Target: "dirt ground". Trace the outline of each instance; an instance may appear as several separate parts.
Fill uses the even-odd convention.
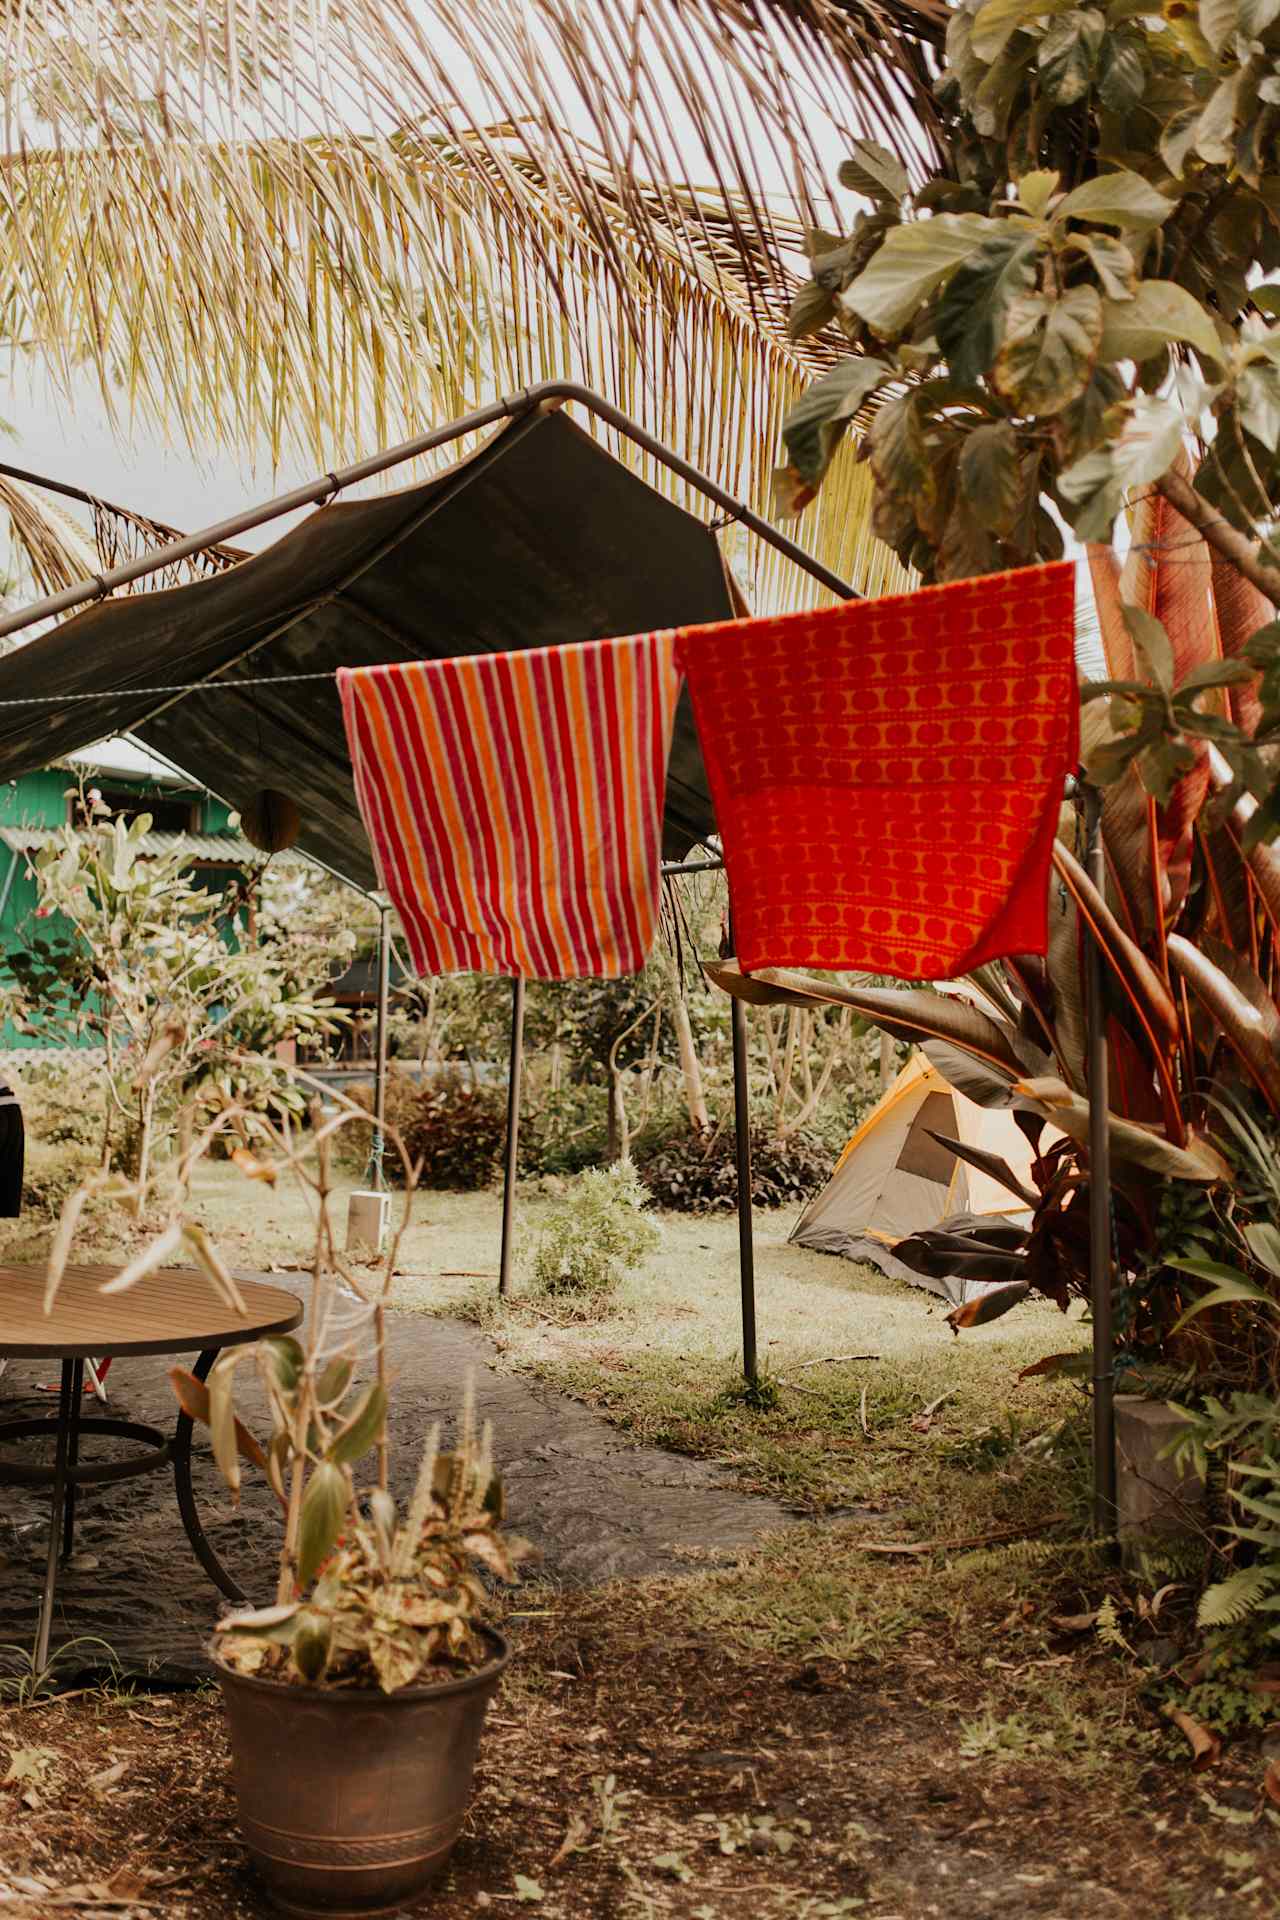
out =
[[[681,1625],[676,1590],[603,1590],[552,1603],[518,1624],[518,1660],[489,1717],[475,1802],[447,1881],[418,1911],[448,1920],[526,1909],[551,1919],[835,1920],[844,1915],[879,1920],[1076,1920],[1076,1916],[1273,1916],[1280,1907],[1280,1835],[1247,1764],[1219,1766],[1210,1789],[1180,1766],[1113,1761],[1091,1779],[1042,1750],[996,1763],[961,1757],[957,1734],[984,1695],[983,1678],[919,1633],[889,1663],[748,1661]],[[0,1742],[58,1756],[24,1801],[16,1783],[0,1799],[0,1911],[24,1915],[113,1914],[131,1920],[264,1920],[267,1913],[236,1842],[220,1705],[208,1695],[134,1699],[89,1695],[5,1715]],[[1000,1653],[1031,1664],[1072,1657],[1031,1652],[1015,1635]]]
[[[481,1407],[493,1413],[517,1522],[540,1541],[545,1560],[511,1603],[516,1656],[489,1719],[477,1795],[449,1878],[420,1910],[444,1920],[523,1910],[564,1920],[982,1920],[1062,1920],[1138,1912],[1148,1920],[1280,1914],[1280,1812],[1266,1790],[1280,1791],[1280,1724],[1232,1737],[1201,1771],[1164,1709],[1188,1695],[1177,1665],[1195,1634],[1178,1582],[1125,1583],[1083,1542],[1087,1460],[1080,1398],[1063,1384],[1017,1376],[1042,1354],[1081,1344],[1081,1327],[1035,1307],[957,1343],[925,1298],[852,1266],[786,1247],[786,1220],[759,1220],[757,1275],[769,1393],[750,1404],[734,1384],[736,1282],[732,1221],[666,1220],[660,1255],[593,1319],[558,1316],[527,1299],[494,1310],[495,1196],[426,1195],[396,1325],[404,1388],[395,1450],[406,1473],[430,1419],[454,1407],[467,1365],[479,1363]],[[236,1836],[219,1701],[209,1690],[139,1691],[136,1680],[28,1701],[20,1673],[41,1532],[37,1502],[0,1494],[0,1687],[0,1916],[111,1915],[136,1920],[266,1920]],[[195,1572],[158,1475],[128,1484],[128,1525],[87,1512],[59,1633],[109,1626],[109,1636],[191,1678],[217,1601]],[[202,1199],[237,1266],[291,1265],[303,1223],[281,1206],[252,1219],[233,1177],[216,1177]],[[209,1475],[200,1491],[221,1549],[251,1583],[269,1556],[261,1530],[217,1509]],[[116,1403],[158,1420],[168,1404],[159,1362],[113,1374]],[[0,1380],[0,1401],[32,1404],[39,1368]]]

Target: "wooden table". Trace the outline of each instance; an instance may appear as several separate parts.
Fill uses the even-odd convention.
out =
[[[0,1358],[53,1358],[62,1362],[58,1416],[0,1422],[0,1444],[54,1433],[56,1457],[52,1466],[0,1458],[0,1484],[51,1486],[50,1530],[45,1581],[35,1649],[35,1671],[46,1670],[60,1554],[71,1554],[78,1487],[112,1482],[173,1465],[178,1508],[192,1548],[211,1580],[232,1600],[245,1597],[217,1559],[201,1525],[191,1485],[191,1418],[180,1411],[172,1438],[156,1428],[117,1418],[82,1415],[84,1361],[109,1356],[200,1353],[192,1372],[203,1381],[221,1349],[292,1331],[302,1319],[302,1304],[285,1290],[258,1282],[237,1282],[246,1306],[243,1316],[224,1304],[205,1275],[186,1269],[157,1270],[124,1295],[104,1296],[100,1289],[119,1269],[101,1266],[68,1266],[50,1314],[43,1312],[45,1270],[35,1266],[0,1266]],[[137,1442],[140,1450],[121,1460],[94,1463],[80,1460],[80,1441],[84,1435],[108,1435]]]

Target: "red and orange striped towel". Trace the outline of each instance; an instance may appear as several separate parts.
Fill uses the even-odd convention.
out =
[[[620,976],[640,970],[652,945],[658,910],[660,835],[667,761],[681,680],[674,658],[674,635],[667,634],[340,671],[338,680],[359,803],[382,884],[402,920],[415,969],[421,974],[473,971],[543,979]]]

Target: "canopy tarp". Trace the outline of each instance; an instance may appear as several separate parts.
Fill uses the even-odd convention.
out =
[[[0,660],[0,779],[12,779],[110,735],[130,733],[234,806],[266,787],[286,791],[300,807],[300,847],[360,886],[374,885],[374,869],[356,803],[338,695],[332,680],[159,698],[135,690],[171,684],[331,671],[335,668],[585,641],[726,618],[738,611],[712,529],[657,492],[559,411],[539,411],[513,421],[464,460],[415,487],[320,507],[273,545],[220,573],[184,586],[102,600]],[[713,830],[712,812],[687,694],[678,712],[666,794],[663,850],[676,857]],[[59,704],[58,695],[110,691],[110,699]],[[47,695],[50,705],[4,707],[4,700]]]

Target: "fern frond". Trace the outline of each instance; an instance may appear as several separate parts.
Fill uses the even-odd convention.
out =
[[[1198,1624],[1204,1628],[1234,1626],[1246,1619],[1258,1606],[1280,1579],[1280,1569],[1262,1562],[1254,1566],[1240,1570],[1208,1588],[1201,1597],[1198,1610]]]

